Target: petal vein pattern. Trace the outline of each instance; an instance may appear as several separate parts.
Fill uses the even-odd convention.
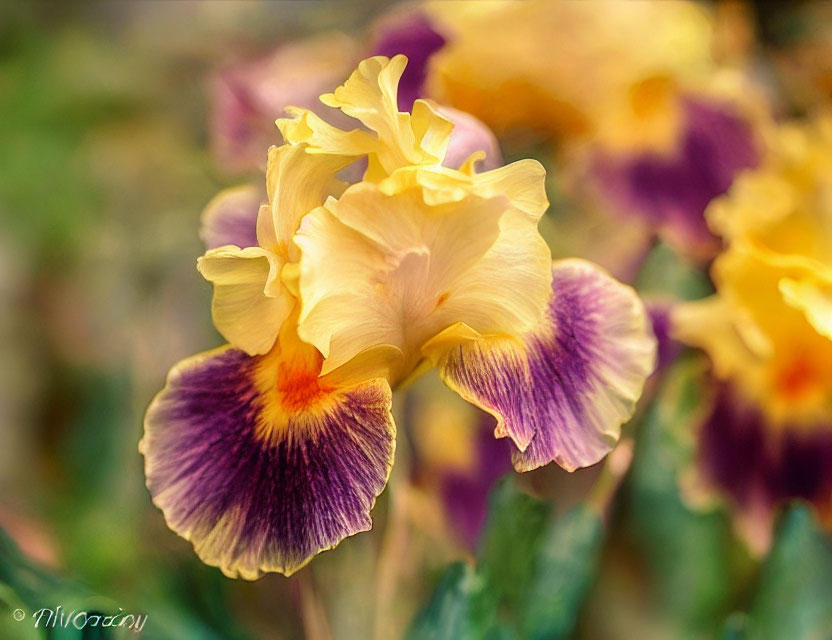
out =
[[[514,445],[513,461],[517,471],[526,471],[554,461],[569,471],[598,462],[614,445],[620,434],[620,425],[631,417],[646,379],[655,366],[655,342],[642,305],[633,290],[617,282],[594,265],[577,259],[554,262],[551,298],[545,320],[538,327],[521,338],[500,335],[488,336],[470,332],[463,334],[457,327],[447,332],[462,336],[460,345],[441,336],[424,347],[426,352],[437,365],[445,382],[467,400],[492,413],[498,420],[495,436],[510,437]]]
[[[333,547],[345,537],[371,528],[370,509],[385,485],[392,463],[396,433],[390,412],[391,392],[386,380],[378,379],[349,384],[318,378],[320,357],[276,352],[254,358],[237,349],[226,347],[184,361],[172,370],[166,387],[154,400],[147,414],[140,450],[144,455],[147,484],[156,505],[163,511],[170,527],[193,544],[202,561],[221,568],[227,576],[253,579],[270,570],[291,575],[317,553]]]

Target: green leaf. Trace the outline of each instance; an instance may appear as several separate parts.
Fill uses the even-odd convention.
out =
[[[735,612],[729,616],[726,620],[717,636],[718,640],[747,640],[747,634],[748,619],[746,615],[739,612]]]
[[[650,295],[666,295],[676,299],[685,300],[694,300],[704,297],[713,293],[713,287],[705,273],[680,257],[672,248],[659,242],[648,255],[643,264],[638,276],[636,287],[640,293]]]
[[[799,504],[789,508],[780,521],[772,549],[763,566],[749,616],[747,639],[752,640],[779,640],[786,637],[792,640],[826,639],[832,637],[832,543],[821,530],[813,513],[807,506]]]
[[[512,478],[506,478],[492,492],[489,502],[489,516],[481,538],[477,568],[458,563],[449,567],[427,606],[414,623],[408,636],[409,640],[436,639],[468,639],[508,640],[512,638],[566,638],[574,630],[580,610],[594,580],[603,537],[603,525],[600,515],[589,507],[579,506],[557,519],[552,505],[538,500],[522,491]]]
[[[679,480],[695,463],[695,442],[697,419],[701,416],[703,371],[697,358],[683,358],[670,371],[657,400],[649,409],[639,430],[629,488],[630,499],[629,530],[652,569],[655,580],[653,586],[666,618],[677,626],[677,633],[684,637],[717,632],[716,625],[725,617],[749,567],[748,557],[735,538],[728,515],[718,510],[698,511],[689,507],[680,495]]]
[[[488,519],[480,540],[478,559],[478,565],[486,581],[495,586],[500,598],[513,610],[522,604],[539,554],[547,524],[553,515],[552,505],[543,502],[527,494],[519,488],[513,478],[509,476],[501,481],[492,491],[489,497]]]
[[[495,602],[492,596],[486,592],[486,581],[473,567],[465,563],[457,563],[447,568],[435,592],[426,608],[416,619],[407,636],[408,640],[460,640],[488,638],[504,638],[497,624]]]
[[[603,523],[599,512],[580,504],[557,520],[551,521],[543,537],[542,547],[534,560],[534,574],[524,598],[522,610],[522,638],[532,640],[538,639],[555,640],[568,637],[575,628],[581,606],[593,583],[603,540]]]
[[[147,616],[142,635],[162,640],[179,640],[197,638],[201,640],[226,640],[250,637],[241,630],[234,630],[227,621],[224,628],[216,630],[210,624],[192,613],[193,607],[184,608],[174,592],[169,599],[147,601],[142,604],[132,604],[97,595],[84,584],[38,566],[23,554],[12,539],[0,528],[0,639],[13,638],[23,640],[48,637],[52,640],[77,640],[133,637],[134,631],[90,626],[79,630],[69,622],[65,628],[57,624],[45,631],[50,612],[60,607],[62,612],[100,612],[103,616],[141,614]],[[48,610],[41,614],[39,626],[35,627],[38,610]],[[13,615],[18,608],[22,613],[22,619],[18,621]],[[223,611],[222,603],[216,602],[217,609]]]

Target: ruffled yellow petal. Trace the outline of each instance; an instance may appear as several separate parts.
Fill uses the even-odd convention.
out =
[[[388,148],[382,162],[390,172],[397,166],[418,162],[420,158],[416,152],[416,138],[410,122],[410,115],[398,112],[397,101],[397,88],[399,80],[407,63],[407,58],[401,54],[391,59],[382,56],[378,56],[363,60],[347,81],[332,93],[322,95],[321,100],[325,105],[340,109],[346,114],[360,121],[369,129],[376,132],[380,141]]]
[[[291,239],[298,227],[303,216],[322,204],[328,196],[340,194],[345,185],[334,176],[354,159],[345,155],[309,154],[307,144],[296,145],[286,145],[271,148],[269,152],[266,179],[273,233],[263,232],[257,233],[260,246],[273,252],[287,260],[293,262],[299,257],[296,250],[291,244]],[[261,227],[268,229],[268,222],[264,221]]]
[[[682,305],[673,312],[674,335],[681,341],[701,348],[710,356],[716,377],[730,381],[762,408],[775,424],[809,424],[828,412],[828,382],[832,377],[832,342],[819,328],[825,320],[823,303],[803,268],[791,268],[773,264],[761,257],[761,253],[738,244],[717,258],[712,270],[719,294],[710,299]]]
[[[524,213],[536,223],[549,206],[545,190],[545,170],[539,162],[527,158],[483,173],[455,170],[440,166],[411,166],[400,168],[378,184],[382,192],[389,195],[415,188],[422,188],[425,201],[433,205],[462,200],[470,192],[485,198],[500,196],[508,198],[511,206]]]
[[[280,285],[279,274],[282,265],[273,254],[259,247],[239,248],[232,245],[211,250],[198,260],[197,266],[203,277],[214,285],[214,294],[212,302],[212,318],[217,329],[232,345],[251,355],[266,353],[271,349],[282,325],[293,305],[292,296]]]
[[[360,130],[344,131],[331,125],[310,111],[296,108],[288,109],[293,118],[277,120],[277,124],[288,143],[295,145],[307,142],[310,152],[344,155],[354,157],[369,155],[369,164],[364,180],[379,181],[401,167],[420,164],[438,164],[442,162],[450,141],[453,124],[441,114],[436,106],[425,100],[416,100],[411,113],[398,112],[397,103],[397,85],[407,61],[403,55],[390,59],[378,56],[362,61],[346,83],[331,93],[320,96],[322,102],[361,122],[370,131]]]
[[[350,187],[337,202],[333,201],[305,219],[295,239],[302,252],[299,290],[302,298],[299,334],[325,354],[324,372],[340,366],[365,349],[382,344],[393,345],[404,354],[403,375],[421,359],[421,345],[456,322],[466,322],[476,331],[519,334],[539,321],[550,293],[550,252],[527,215],[510,207],[505,197],[482,198],[472,194],[460,201],[434,205],[426,203],[419,188],[388,195],[375,185],[361,184]]]
[[[340,129],[330,124],[311,111],[306,109],[295,107],[289,107],[285,110],[293,117],[277,119],[276,124],[286,142],[292,145],[307,144],[310,153],[325,153],[357,157],[378,151],[380,145],[378,139],[369,132],[357,129],[346,131]]]
[[[350,360],[354,356],[379,344],[398,344],[396,318],[385,309],[384,299],[375,292],[383,287],[381,280],[388,269],[383,254],[366,237],[342,223],[328,209],[320,208],[305,218],[296,239],[302,253],[300,268],[299,289],[302,301],[302,309],[299,321],[299,336],[314,346],[326,357],[323,372],[327,373]]]
[[[760,341],[746,339],[734,322],[736,313],[721,296],[712,296],[702,300],[677,305],[671,312],[671,331],[674,338],[692,346],[703,349],[710,357],[715,375],[721,379],[726,379],[740,372],[750,374],[758,369],[758,365],[761,355],[771,348],[764,338]],[[754,327],[749,317],[747,327]],[[756,329],[752,335],[760,336]],[[754,378],[760,378],[758,372]]]
[[[545,186],[546,171],[538,161],[530,159],[524,159],[496,169],[474,175],[475,191],[486,198],[496,194],[506,194],[513,206],[526,214],[535,220],[539,220],[548,207],[549,203],[546,195]]]
[[[829,177],[832,173],[832,118],[822,118],[806,126],[785,125],[769,134],[768,151],[761,166],[740,176],[726,195],[714,201],[706,213],[711,228],[730,242],[749,244],[768,262],[786,267],[799,267],[824,272],[826,278],[832,279],[832,230],[827,213],[830,197]]]
[[[500,232],[494,243],[477,263],[475,268],[465,271],[454,283],[454,294],[444,302],[441,317],[450,321],[457,318],[485,333],[507,333],[511,335],[520,335],[530,330],[540,322],[551,294],[551,252],[535,226],[521,211],[511,209],[500,218]]]
[[[754,332],[763,335],[768,342],[777,342],[794,332],[796,328],[810,329],[801,312],[784,303],[779,284],[784,278],[802,279],[806,273],[803,268],[790,268],[769,261],[764,254],[746,245],[737,244],[717,258],[712,266],[712,274],[720,294],[733,310],[735,324],[743,335],[752,337],[746,339],[750,343],[762,344],[762,340],[754,339]]]
[[[429,161],[441,162],[445,156],[449,145],[454,124],[441,113],[436,105],[423,99],[417,99],[412,106],[411,125],[417,145],[426,155]]]
[[[784,278],[779,283],[779,289],[786,303],[802,311],[807,319],[820,334],[832,340],[832,282],[823,282],[817,279],[807,279],[799,280]]]

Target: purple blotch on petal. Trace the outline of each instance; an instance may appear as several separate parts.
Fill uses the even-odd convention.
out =
[[[383,381],[375,381],[340,392],[335,405],[323,413],[291,419],[283,436],[266,441],[255,436],[262,400],[251,381],[259,360],[230,347],[192,365],[180,366],[172,372],[168,386],[154,401],[147,413],[145,437],[140,447],[146,458],[147,484],[156,505],[162,509],[170,528],[192,541],[198,554],[206,563],[219,566],[228,576],[252,579],[267,571],[294,572],[316,553],[334,546],[344,537],[371,528],[369,511],[385,484],[394,449],[389,388]]]
[[[699,440],[701,464],[706,475],[733,498],[740,505],[748,506],[760,502],[770,508],[787,499],[801,498],[814,503],[828,517],[832,508],[832,423],[813,425],[770,425],[760,410],[745,400],[728,385],[723,384],[718,387],[712,412],[703,425]]]
[[[728,189],[738,172],[757,165],[759,155],[750,123],[728,105],[702,99],[686,98],[683,104],[684,119],[683,130],[677,151],[671,155],[655,152],[639,153],[628,156],[602,154],[596,161],[595,169],[598,185],[607,199],[621,212],[641,215],[658,227],[665,229],[677,243],[686,243],[688,249],[705,247],[715,251],[719,245],[706,224],[704,213],[709,203]]]
[[[553,270],[553,290],[546,321],[520,343],[512,339],[484,339],[454,348],[439,362],[444,380],[465,398],[503,419],[496,435],[510,436],[514,449],[512,458],[517,471],[527,471],[554,461],[569,471],[596,463],[615,445],[622,423],[631,416],[646,379],[653,369],[655,361],[655,339],[645,317],[644,309],[634,292],[590,264],[579,260],[565,260],[555,263]]]

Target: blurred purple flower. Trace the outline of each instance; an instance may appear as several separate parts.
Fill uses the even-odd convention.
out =
[[[826,524],[832,523],[832,436],[831,424],[803,425],[770,425],[759,407],[748,402],[731,385],[722,383],[718,386],[712,410],[702,426],[699,439],[699,471],[704,481],[722,491],[736,504],[744,517],[741,523],[745,536],[754,549],[761,552],[768,546],[771,520],[776,508],[787,499],[804,499],[814,504]]]
[[[344,81],[353,68],[359,56],[357,47],[351,38],[339,33],[331,33],[323,36],[286,44],[264,57],[230,66],[214,75],[210,82],[212,108],[211,121],[211,135],[214,152],[222,164],[232,171],[250,171],[265,168],[267,147],[281,142],[280,135],[274,123],[275,119],[284,116],[284,108],[289,105],[307,108],[317,111],[324,109],[317,97]],[[334,125],[342,117],[339,112],[332,112]]]
[[[460,540],[470,549],[475,548],[479,534],[486,520],[489,493],[497,481],[512,469],[510,445],[506,440],[494,438],[495,419],[482,411],[481,416],[481,424],[474,435],[472,445],[475,452],[473,466],[467,470],[449,469],[440,472],[439,483],[441,498],[449,523]]]
[[[739,171],[756,165],[759,157],[751,124],[730,105],[701,98],[686,97],[682,101],[682,123],[675,149],[671,152],[648,150],[629,153],[597,152],[592,163],[593,182],[607,203],[618,212],[643,216],[671,243],[685,252],[700,258],[710,257],[718,250],[719,242],[709,230],[703,214],[710,201],[726,191]]]

